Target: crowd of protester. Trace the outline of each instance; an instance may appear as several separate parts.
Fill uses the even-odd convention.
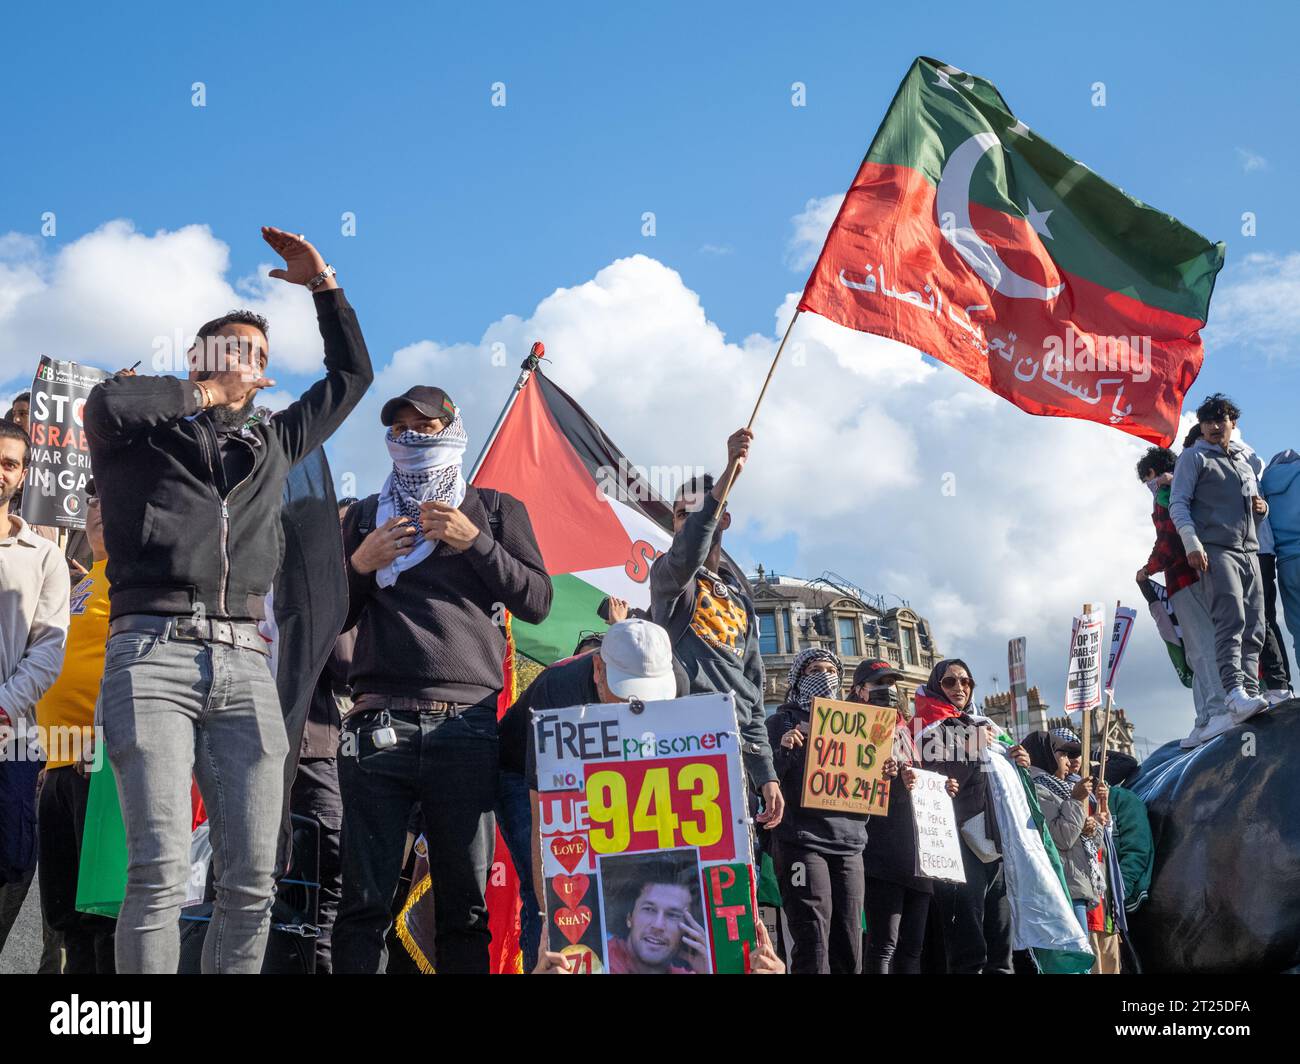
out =
[[[1127,786],[1139,766],[1125,754],[1085,767],[1079,737],[1067,729],[1030,733],[1018,744],[979,710],[972,670],[960,658],[938,662],[910,705],[899,697],[900,670],[883,660],[863,660],[848,679],[835,653],[811,648],[794,657],[783,705],[766,715],[757,617],[744,580],[724,556],[725,490],[744,470],[753,436],[743,429],[729,437],[724,475],[688,481],[673,500],[673,545],[652,564],[648,614],[611,599],[600,608],[609,627],[542,671],[497,721],[507,642],[500,611],[533,625],[549,616],[553,592],[525,506],[509,495],[468,485],[461,469],[469,437],[456,404],[440,387],[418,386],[384,403],[375,432],[393,463],[380,491],[339,504],[348,614],[315,688],[302,735],[288,735],[269,661],[267,594],[278,568],[280,501],[289,469],[336,431],[373,380],[357,317],[319,253],[301,237],[268,228],[263,236],[286,261],[275,276],[312,291],[324,348],[326,375],[283,412],[271,416],[254,405],[268,366],[268,322],[236,311],[200,328],[189,378],[118,373],[96,387],[84,409],[94,468],[82,565],[17,515],[31,453],[26,394],[0,425],[0,715],[8,747],[46,737],[31,756],[0,761],[0,948],[38,868],[47,971],[171,973],[180,965],[179,923],[191,872],[191,781],[196,782],[209,818],[214,872],[201,964],[203,972],[261,971],[283,859],[284,765],[296,763],[287,808],[320,825],[314,971],[377,974],[394,969],[391,936],[414,835],[424,836],[434,904],[436,971],[446,974],[487,972],[490,940],[486,887],[498,823],[520,880],[523,969],[543,973],[567,971],[570,962],[549,943],[537,828],[538,792],[530,715],[577,704],[732,692],[760,867],[774,876],[781,909],[775,937],[760,923],[754,973],[1012,973],[1034,965],[1014,949],[1011,899],[988,757],[1003,758],[1027,779],[1097,974],[1139,969],[1126,921],[1149,893],[1154,852],[1144,805]],[[1210,396],[1181,455],[1153,447],[1137,466],[1154,495],[1155,547],[1138,581],[1160,572],[1181,624],[1197,713],[1190,748],[1290,696],[1289,668],[1272,601],[1279,585],[1293,636],[1300,627],[1300,455],[1283,451],[1267,467],[1232,435],[1240,411],[1223,396]],[[888,814],[877,816],[805,807],[801,801],[811,705],[824,697],[895,710]],[[125,894],[117,920],[78,911],[76,899],[91,773],[97,763],[112,765],[129,850]],[[944,775],[959,829],[962,883],[921,875],[910,795],[921,769]],[[691,971],[672,950],[652,958],[628,936],[621,971]],[[673,931],[688,955],[699,927]]]

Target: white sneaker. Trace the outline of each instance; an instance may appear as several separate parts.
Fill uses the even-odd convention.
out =
[[[1201,730],[1201,743],[1207,742],[1216,737],[1225,733],[1235,727],[1239,722],[1233,720],[1231,712],[1217,715],[1211,718]]]
[[[1236,687],[1227,693],[1225,701],[1228,711],[1227,716],[1231,718],[1232,724],[1239,724],[1269,707],[1269,701],[1257,695],[1252,696],[1247,694],[1241,687]]]
[[[1267,701],[1270,707],[1275,706],[1283,702],[1291,699],[1295,697],[1292,691],[1288,689],[1273,689],[1263,691],[1261,696]]]
[[[1179,745],[1181,749],[1189,750],[1198,747],[1204,740],[1204,726],[1196,725],[1189,735],[1180,741]]]

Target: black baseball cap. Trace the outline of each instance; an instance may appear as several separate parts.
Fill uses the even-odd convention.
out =
[[[449,396],[441,388],[429,386],[414,386],[400,396],[392,398],[385,403],[381,411],[381,424],[386,427],[391,426],[398,410],[403,406],[411,406],[426,417],[453,420],[458,410]]]
[[[882,659],[866,659],[859,663],[854,672],[851,686],[873,685],[885,682],[887,677],[901,678],[904,674],[901,669]]]

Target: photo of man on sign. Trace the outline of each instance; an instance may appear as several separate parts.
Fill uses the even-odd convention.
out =
[[[609,974],[705,974],[711,972],[701,896],[698,851],[688,848],[645,854],[605,857],[600,860],[605,924],[612,932],[606,942]]]

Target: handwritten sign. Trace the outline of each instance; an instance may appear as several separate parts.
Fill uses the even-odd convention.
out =
[[[640,704],[608,703],[533,713],[531,726],[537,766],[538,811],[549,947],[568,956],[577,972],[611,974],[745,972],[757,947],[755,877],[734,696],[728,693]]]
[[[892,708],[818,698],[812,704],[809,735],[806,740],[805,771],[801,803],[804,807],[865,814],[883,815],[888,813],[889,782],[883,778],[883,764],[892,752],[897,711]]]
[[[923,770],[915,770],[916,782],[910,793],[915,825],[917,842],[916,852],[917,874],[924,877],[962,883],[966,880],[952,801],[946,790],[947,777],[941,774]]]

